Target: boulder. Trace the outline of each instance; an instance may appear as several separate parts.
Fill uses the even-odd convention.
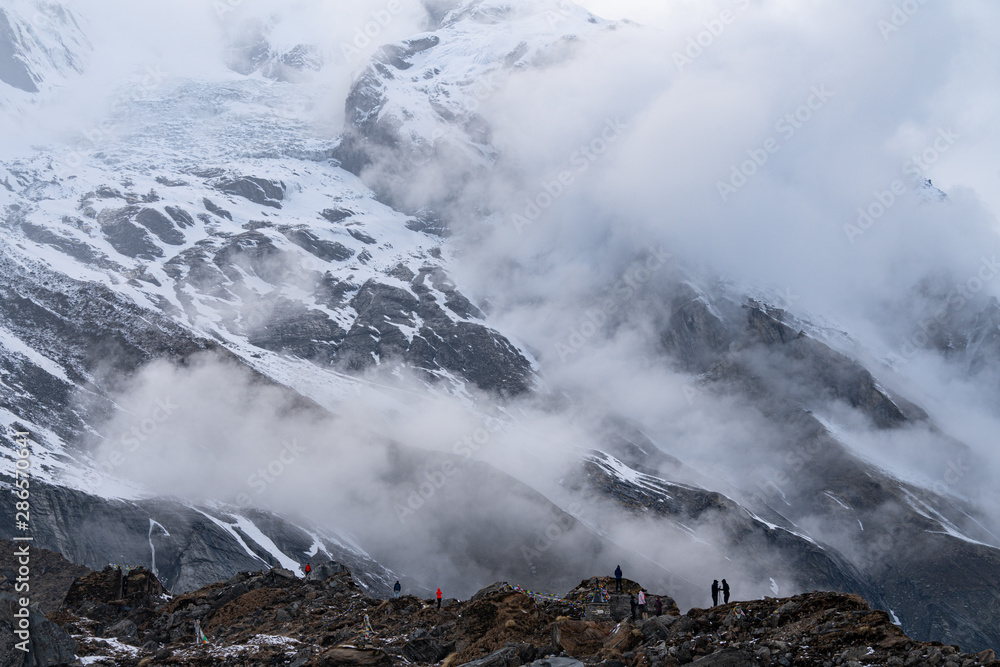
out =
[[[488,596],[506,591],[510,589],[510,585],[504,582],[495,582],[477,591],[470,599],[472,602]]]
[[[583,667],[584,663],[572,658],[562,657],[549,657],[529,663],[526,667]]]
[[[103,637],[112,637],[131,644],[138,642],[138,629],[135,623],[128,619],[124,619],[106,628],[103,633]]]
[[[28,630],[30,635],[28,652],[21,651],[15,646],[23,640],[14,633],[14,628],[18,620],[14,615],[20,608],[16,597],[8,593],[0,593],[0,665],[7,667],[46,667],[71,663],[75,660],[76,647],[72,638],[61,627],[47,619],[38,605],[32,605],[29,609]]]
[[[362,649],[341,646],[328,650],[312,661],[306,664],[310,667],[344,667],[348,666],[375,667],[389,667],[393,664],[391,658],[383,651],[379,649]]]
[[[437,663],[454,650],[454,644],[445,644],[430,637],[422,637],[410,640],[403,648],[403,655],[409,660],[414,663],[421,664],[432,664]]]
[[[623,653],[632,649],[639,645],[642,641],[643,637],[643,632],[634,626],[631,619],[626,619],[617,625],[614,630],[604,641],[604,647],[613,650]]]
[[[505,647],[505,648],[490,654],[482,658],[470,662],[464,663],[465,667],[517,667],[523,664],[520,659],[518,651],[516,647]]]
[[[690,663],[693,667],[756,667],[757,663],[752,656],[738,650],[731,650],[727,649],[700,658]]]
[[[670,636],[668,625],[661,619],[666,618],[673,618],[671,617],[653,617],[642,622],[640,627],[643,637],[647,642],[665,640]]]
[[[335,561],[329,561],[312,566],[311,571],[304,577],[308,581],[312,581],[323,582],[333,576],[347,571],[343,565]]]
[[[579,657],[591,655],[602,649],[607,632],[604,625],[589,621],[564,620],[553,623],[553,645],[558,649],[564,651],[569,655]]]

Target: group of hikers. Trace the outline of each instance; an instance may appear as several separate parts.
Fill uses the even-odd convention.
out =
[[[722,593],[724,599],[723,603],[728,605],[730,597],[730,587],[727,581],[723,578],[720,587],[719,580],[713,580],[711,591],[713,606],[718,606],[719,602],[719,594]]]
[[[721,591],[723,598],[723,604],[728,604],[730,599],[731,589],[727,581],[723,578],[720,585],[719,580],[713,580],[711,587],[712,606],[719,606],[719,596]],[[646,618],[646,597],[644,591],[640,590],[637,599],[635,595],[630,595],[633,621],[635,620],[637,608],[642,618]],[[615,592],[623,592],[622,575],[621,565],[617,565],[614,572],[616,585]],[[657,596],[654,606],[656,616],[661,615],[662,606],[662,602],[659,596]]]
[[[640,618],[647,618],[647,603],[645,591],[640,589],[637,595],[630,594],[631,615],[633,620]],[[723,596],[723,603],[728,604],[730,597],[730,587],[726,579],[722,579],[721,586],[718,580],[713,580],[711,592],[713,607],[718,606],[720,591]],[[616,592],[623,592],[623,574],[619,564],[615,570]],[[653,607],[654,614],[658,616],[662,615],[662,600],[660,596],[655,596]],[[401,583],[397,580],[393,587],[393,598],[398,599],[401,592]],[[441,609],[442,597],[442,590],[438,587],[436,591],[437,608]],[[306,574],[310,571],[310,565],[306,564]]]
[[[647,603],[645,591],[640,589],[637,596],[634,594],[630,594],[630,603],[632,620],[637,620],[637,618],[647,618]],[[622,571],[619,564],[615,570],[616,592],[623,592],[622,579]],[[662,610],[663,604],[660,596],[656,596],[654,601],[653,610],[656,617],[662,615]]]

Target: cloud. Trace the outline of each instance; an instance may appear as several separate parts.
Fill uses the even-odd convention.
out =
[[[677,474],[715,489],[739,491],[794,445],[798,433],[773,425],[753,404],[703,391],[664,356],[659,339],[679,282],[689,280],[717,297],[761,289],[795,297],[790,309],[834,339],[846,329],[876,374],[924,401],[942,426],[988,457],[996,392],[991,376],[971,380],[932,353],[890,372],[879,364],[913,337],[917,323],[947,304],[950,289],[977,276],[984,257],[1000,251],[997,235],[995,48],[990,31],[1000,10],[986,1],[923,4],[915,14],[895,18],[891,2],[845,1],[593,2],[586,8],[645,24],[616,26],[528,68],[515,70],[480,106],[500,155],[495,170],[472,181],[453,203],[457,282],[477,301],[492,304],[491,323],[534,351],[547,391],[495,414],[484,396],[476,408],[447,398],[394,402],[367,390],[326,416],[240,368],[201,359],[179,369],[160,362],[146,368],[120,400],[124,410],[105,426],[101,458],[123,456],[112,468],[160,493],[251,501],[355,530],[376,551],[429,586],[438,580],[466,593],[503,569],[486,565],[494,547],[518,562],[520,545],[562,517],[530,490],[568,506],[572,499],[559,484],[581,452],[604,446],[597,427],[606,415],[630,419],[688,467]],[[87,126],[100,116],[121,82],[154,66],[176,79],[243,80],[224,66],[231,39],[260,29],[278,49],[316,43],[327,63],[307,85],[320,101],[305,117],[321,129],[338,126],[353,73],[378,44],[413,35],[430,25],[425,6],[407,2],[394,14],[387,3],[235,3],[220,14],[203,3],[183,2],[138,15],[114,4],[79,1],[94,29],[95,52],[86,78],[66,88],[63,100],[81,100],[79,116],[53,106],[48,133]],[[925,475],[939,465],[937,435],[922,428],[887,437],[835,410],[846,420],[849,446],[901,474]],[[706,566],[704,553],[644,538],[653,528],[594,503],[595,522],[612,527],[611,539],[695,580]],[[546,554],[565,571],[597,566],[604,553],[589,531],[579,528]],[[461,163],[422,166],[420,189],[446,191]],[[1000,283],[988,282],[966,305],[944,313],[951,322],[971,320]],[[925,202],[913,177],[932,178],[948,195],[947,202]],[[695,526],[699,538],[721,543],[717,525]],[[469,438],[480,446],[470,466],[458,444]],[[162,422],[153,413],[161,399],[178,403]],[[765,593],[767,583],[744,571],[750,591]],[[484,414],[514,426],[491,432]],[[437,15],[452,3],[432,3]]]

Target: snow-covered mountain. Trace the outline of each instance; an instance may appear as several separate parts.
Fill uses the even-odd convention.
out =
[[[0,95],[0,105],[8,115],[23,112],[31,102],[33,96],[46,93],[71,76],[81,73],[91,46],[73,8],[61,3],[38,0],[13,0],[0,9],[0,81],[3,85]]]
[[[709,462],[695,443],[570,390],[550,386],[555,364],[454,276],[471,239],[453,232],[493,220],[492,202],[468,203],[504,161],[482,108],[491,94],[525,74],[574,59],[580,45],[635,26],[605,20],[558,0],[469,0],[431,9],[425,31],[379,49],[351,82],[340,135],[318,132],[314,111],[330,101],[319,74],[330,61],[319,45],[272,46],[263,28],[220,49],[229,74],[176,78],[120,90],[100,136],[82,149],[53,143],[0,161],[0,408],[3,484],[12,483],[16,430],[31,433],[35,542],[95,569],[109,562],[146,565],[175,591],[186,591],[265,564],[291,567],[326,556],[345,562],[372,594],[383,593],[398,575],[431,590],[437,577],[464,594],[499,579],[556,590],[579,583],[578,572],[623,565],[686,604],[703,604],[712,571],[736,571],[747,597],[827,588],[855,592],[892,613],[913,637],[959,643],[965,651],[999,646],[998,539],[988,514],[960,491],[977,476],[970,448],[946,432],[854,338],[754,287],[715,280],[679,261],[638,284],[643,297],[616,310],[611,331],[646,322],[650,363],[684,379],[686,412],[705,423],[745,422],[747,436],[714,445],[728,456]],[[54,3],[23,3],[0,9],[0,106],[19,104],[83,66],[88,40],[71,10]],[[893,471],[861,444],[872,433],[896,442],[916,438],[934,451],[946,485]],[[968,326],[941,338],[940,345],[982,369],[996,361],[997,305],[991,302]],[[293,431],[313,453],[299,469],[281,446],[253,447],[254,431],[273,423]],[[179,380],[156,363],[207,381],[203,392]],[[163,488],[187,476],[203,488]],[[0,537],[16,535],[11,517],[0,524]],[[39,11],[52,19],[39,28],[31,19]],[[461,427],[435,421],[452,415]]]

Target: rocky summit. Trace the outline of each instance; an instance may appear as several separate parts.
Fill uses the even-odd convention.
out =
[[[7,599],[0,607],[0,657],[3,665],[114,665],[124,667],[164,665],[287,665],[298,667],[349,665],[427,665],[491,667],[673,666],[686,664],[718,667],[818,665],[828,666],[937,665],[944,667],[1000,666],[992,650],[966,655],[955,646],[911,640],[884,611],[874,610],[859,596],[828,592],[733,602],[708,609],[693,608],[682,614],[665,592],[647,591],[648,617],[630,611],[629,596],[643,590],[641,584],[624,579],[623,592],[615,592],[613,579],[593,577],[562,596],[527,590],[502,582],[485,587],[467,600],[418,598],[410,594],[387,600],[367,595],[344,565],[331,561],[318,564],[303,579],[285,569],[239,573],[228,581],[170,597],[152,574],[141,568],[126,571],[110,566],[77,578],[67,590],[58,610],[45,616],[40,607],[34,607],[32,658],[11,650],[13,642]],[[661,598],[662,615],[652,612],[655,598]]]

